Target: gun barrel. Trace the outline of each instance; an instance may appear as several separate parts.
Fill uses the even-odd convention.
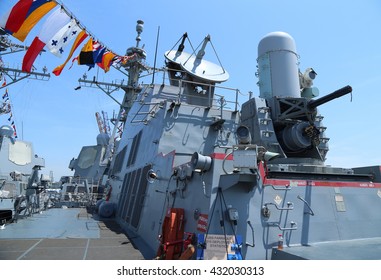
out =
[[[309,109],[314,109],[319,106],[328,102],[336,98],[338,98],[342,96],[352,92],[352,87],[348,85],[331,93],[318,99],[311,101],[307,105]]]

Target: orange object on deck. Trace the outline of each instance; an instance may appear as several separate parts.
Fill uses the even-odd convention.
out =
[[[184,208],[168,208],[163,224],[162,228],[162,232],[161,243],[157,255],[159,258],[169,260],[174,259],[178,259],[182,252],[182,248],[184,231]]]

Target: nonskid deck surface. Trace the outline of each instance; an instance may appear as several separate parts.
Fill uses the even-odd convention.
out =
[[[307,246],[298,246],[284,247],[283,250],[273,250],[272,259],[289,259],[298,260],[302,259],[321,260],[380,260],[381,256],[381,238],[377,237],[375,238],[371,238],[351,240],[334,241],[330,241],[311,244]]]
[[[21,220],[16,223],[7,224],[3,229],[0,229],[0,260],[114,260],[142,260],[143,257],[139,251],[135,249],[131,241],[115,221],[111,219],[105,219],[99,220],[96,215],[93,215],[84,208],[54,208]]]

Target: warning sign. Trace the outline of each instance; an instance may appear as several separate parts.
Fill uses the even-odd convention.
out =
[[[197,226],[197,230],[201,232],[206,233],[207,231],[208,218],[208,214],[200,214],[199,218],[198,219]]]
[[[280,205],[282,201],[282,197],[278,195],[276,195],[274,199],[274,202],[278,205]]]
[[[206,245],[206,249],[204,251],[204,259],[207,260],[226,260],[227,258],[227,254],[232,254],[231,247],[231,245],[235,243],[234,240],[234,236],[232,235],[207,235],[207,237],[205,241]]]

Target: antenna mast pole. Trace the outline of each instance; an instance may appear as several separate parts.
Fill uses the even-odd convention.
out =
[[[154,83],[155,77],[156,67],[157,53],[158,49],[158,45],[160,33],[160,26],[158,26],[157,36],[156,45],[155,53],[154,64],[154,68],[153,72],[151,85],[155,84]]]

